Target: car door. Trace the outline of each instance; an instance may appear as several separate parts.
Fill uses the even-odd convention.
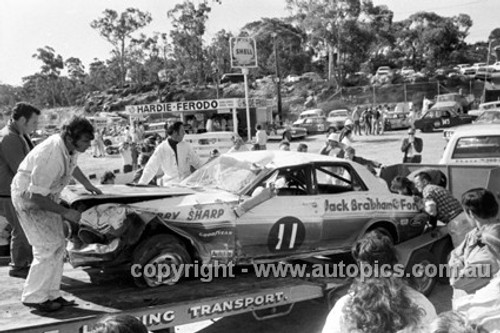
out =
[[[322,219],[323,221],[321,241],[321,247],[325,249],[340,249],[349,250],[352,243],[358,236],[367,222],[371,219],[371,215],[362,210],[359,210],[357,204],[362,203],[369,202],[367,189],[358,175],[355,171],[348,163],[336,162],[316,163],[313,172],[313,184],[318,196],[321,200]]]
[[[452,118],[450,111],[446,110],[444,111],[442,111],[442,117],[441,119],[442,127],[448,127],[456,125],[455,122],[456,122],[456,118]],[[453,125],[452,123],[453,120]]]
[[[245,260],[266,257],[284,257],[299,253],[312,251],[317,247],[321,234],[322,211],[321,200],[316,196],[311,195],[311,169],[309,164],[297,167],[288,167],[277,170],[249,191],[250,200],[259,196],[255,193],[265,188],[268,193],[270,188],[274,187],[274,196],[268,197],[238,217],[236,221],[237,242],[240,249],[240,259]]]

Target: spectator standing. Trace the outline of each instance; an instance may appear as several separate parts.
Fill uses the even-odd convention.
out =
[[[9,275],[16,277],[26,277],[28,273],[30,264],[32,260],[32,249],[20,224],[11,200],[11,184],[20,164],[25,157],[34,147],[29,136],[37,127],[40,110],[29,104],[25,103],[17,103],[12,110],[11,118],[7,125],[0,132],[0,215],[6,218],[11,228],[10,234],[11,238],[10,243],[10,266]]]
[[[379,127],[380,115],[379,106],[376,106],[378,107],[372,109],[372,134],[375,135],[379,135],[379,131],[380,125]]]
[[[370,108],[366,108],[363,112],[361,118],[362,116],[364,127],[364,131],[365,135],[370,135],[372,130],[371,125],[372,120],[372,116]]]
[[[206,132],[213,132],[214,130],[214,123],[212,117],[213,116],[209,116],[206,122],[206,127],[205,125]]]
[[[478,266],[482,266],[490,270],[492,276],[499,271],[497,259],[488,248],[479,243],[479,239],[483,228],[487,225],[500,223],[498,216],[499,207],[495,195],[491,192],[483,188],[477,188],[466,191],[462,196],[462,206],[469,222],[475,227],[465,235],[465,239],[460,245],[451,252],[449,263],[452,275],[449,282],[454,289],[453,299],[455,300],[460,297],[474,292],[488,284],[490,280],[490,276],[486,277],[481,277],[473,273],[478,272]]]
[[[95,139],[97,147],[97,157],[105,157],[104,134],[105,136],[106,128],[104,127],[100,129],[97,129],[96,134],[97,134]]]
[[[129,136],[130,150],[131,150],[132,164],[133,170],[136,170],[138,166],[138,139],[137,132],[136,123],[132,123],[134,124],[130,127],[128,138]]]
[[[327,141],[325,145],[325,146],[322,147],[319,153],[323,155],[326,155],[336,157],[343,158],[345,154],[345,150],[346,146],[343,144],[339,142],[339,137],[336,133],[332,133],[327,137]]]
[[[408,137],[403,139],[402,143],[401,150],[404,154],[403,159],[403,163],[421,163],[422,158],[421,153],[423,149],[423,140],[415,136],[415,129],[411,128],[408,131]]]
[[[356,106],[353,111],[352,115],[353,125],[353,130],[355,135],[359,135],[360,136],[362,135],[361,130],[360,117],[361,119],[361,109],[357,106]]]
[[[256,145],[256,149],[257,147],[259,148],[255,150],[265,150],[267,149],[266,146],[268,138],[266,131],[262,128],[262,124],[261,126],[260,124],[256,126],[256,139],[255,143]]]
[[[454,246],[456,247],[463,242],[467,233],[473,229],[472,225],[464,212],[460,203],[449,191],[442,187],[431,183],[431,178],[429,174],[425,172],[420,172],[415,176],[414,181],[417,188],[422,194],[424,202],[434,202],[436,205],[426,205],[425,210],[430,216],[436,216],[438,220],[446,224]]]
[[[73,177],[82,184],[89,192],[101,194],[100,190],[94,186],[77,166],[77,160],[79,153],[85,152],[89,147],[94,135],[94,128],[86,118],[74,116],[63,126],[61,134],[52,135],[32,150],[21,163],[12,183],[11,190],[12,200],[22,227],[33,250],[33,259],[22,295],[23,304],[41,311],[49,312],[58,310],[63,306],[75,305],[61,297],[60,286],[63,270],[63,263],[65,247],[65,238],[63,228],[63,219],[78,224],[81,214],[78,210],[69,209],[58,203],[60,193]]]
[[[130,144],[128,141],[124,141],[120,144],[119,149],[120,155],[122,156],[123,164],[123,173],[128,173],[132,171],[133,170],[132,159],[132,154]]]
[[[148,184],[152,178],[156,175],[159,170],[162,170],[164,174],[162,180],[164,184],[171,181],[178,182],[185,178],[192,172],[192,168],[196,169],[200,168],[203,164],[188,142],[183,141],[185,133],[182,122],[176,122],[168,128],[168,139],[158,145],[145,167],[138,184]]]

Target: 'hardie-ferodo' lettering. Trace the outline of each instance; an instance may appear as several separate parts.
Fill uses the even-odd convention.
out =
[[[237,298],[237,299],[214,303],[214,304],[199,305],[189,308],[188,311],[192,318],[196,318],[207,317],[212,315],[216,315],[248,308],[251,307],[256,307],[271,304],[278,304],[286,299],[283,292],[277,292],[273,293],[251,297]]]
[[[188,213],[188,217],[187,219],[188,221],[195,220],[216,219],[220,217],[224,214],[224,209],[208,209],[204,210],[200,209],[201,210],[192,210]]]
[[[330,202],[329,200],[325,200],[325,212],[331,211],[332,212],[362,211],[389,210],[418,210],[418,206],[415,202],[404,199],[394,199],[391,201],[381,201],[378,199],[366,198],[366,200],[359,200],[353,199],[349,202],[344,199],[334,202]]]
[[[160,112],[183,111],[188,111],[209,110],[216,109],[220,106],[217,100],[206,100],[204,101],[193,101],[169,103],[164,103],[140,105],[135,106],[137,113],[149,113]]]

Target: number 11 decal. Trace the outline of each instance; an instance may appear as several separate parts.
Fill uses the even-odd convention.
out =
[[[304,240],[305,236],[305,227],[303,223],[298,219],[294,217],[284,217],[276,222],[271,229],[269,236],[268,243],[270,251],[275,252],[282,251],[293,250],[301,246]]]

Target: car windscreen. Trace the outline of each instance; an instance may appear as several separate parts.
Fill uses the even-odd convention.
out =
[[[238,159],[231,157],[231,153],[227,155],[223,155],[206,164],[182,181],[181,185],[190,187],[213,188],[220,189],[234,193],[237,193],[254,181],[264,168],[258,164]]]
[[[347,117],[348,115],[346,111],[333,111],[329,113],[329,117]]]
[[[477,118],[476,123],[485,123],[496,122],[500,122],[500,111],[485,111]]]
[[[457,142],[454,150],[452,155],[452,159],[459,159],[482,158],[496,158],[500,157],[500,135],[498,136],[473,136],[460,138]]]

